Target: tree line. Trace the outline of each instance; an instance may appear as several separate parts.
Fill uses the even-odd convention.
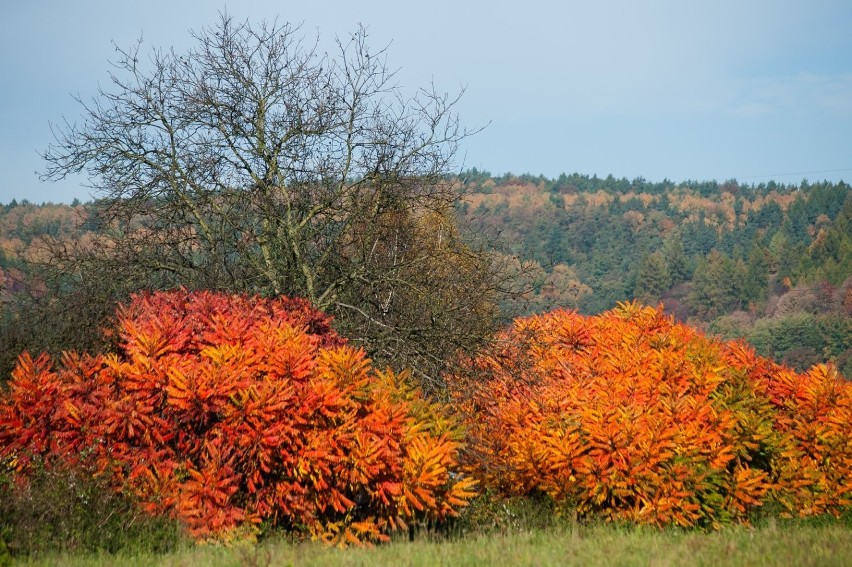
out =
[[[744,337],[754,342],[762,354],[787,362],[802,370],[815,362],[838,361],[849,372],[852,302],[852,192],[845,182],[741,185],[734,181],[701,183],[615,179],[575,174],[554,179],[529,176],[495,176],[475,170],[462,174],[467,193],[456,211],[477,233],[499,234],[504,253],[522,257],[542,273],[526,304],[511,301],[512,315],[562,305],[593,315],[614,307],[617,303],[634,297],[647,304],[663,303],[667,311],[682,320],[717,332],[727,338]],[[572,283],[561,287],[574,291],[557,296],[545,292],[545,281],[569,273]],[[795,345],[793,316],[819,332],[803,345]]]

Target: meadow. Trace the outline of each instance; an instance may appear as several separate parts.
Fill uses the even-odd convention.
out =
[[[581,526],[577,525],[497,533],[458,538],[417,538],[413,541],[398,541],[370,548],[352,548],[343,550],[314,543],[294,543],[275,538],[256,544],[243,544],[230,547],[188,544],[164,556],[147,553],[49,555],[30,559],[20,565],[106,566],[111,565],[146,566],[150,565],[199,566],[255,566],[278,565],[333,566],[536,565],[574,565],[675,566],[679,565],[712,566],[732,565],[745,566],[816,566],[849,565],[852,560],[852,531],[848,523],[829,521],[771,522],[756,528],[730,527],[718,532],[709,532],[606,525]]]

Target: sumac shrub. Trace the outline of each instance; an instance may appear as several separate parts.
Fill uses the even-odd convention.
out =
[[[471,360],[448,380],[459,407],[468,417],[469,443],[466,453],[485,487],[511,496],[546,492],[564,511],[640,523],[717,526],[734,521],[747,521],[752,511],[772,500],[790,515],[838,513],[852,497],[852,386],[829,367],[819,366],[802,375],[758,357],[744,344],[714,341],[654,309],[636,304],[624,304],[595,318],[561,310],[517,320],[490,348]]]
[[[177,516],[196,537],[226,537],[236,529],[263,523],[330,541],[354,543],[387,539],[389,533],[417,520],[442,520],[466,504],[475,481],[453,471],[461,441],[458,426],[409,383],[407,375],[374,370],[362,350],[348,346],[331,328],[329,319],[301,300],[256,298],[201,292],[176,291],[137,295],[118,314],[118,352],[94,356],[66,353],[59,361],[22,354],[0,405],[0,458],[21,478],[26,478],[35,462],[95,470],[117,490],[133,495],[149,512]]]

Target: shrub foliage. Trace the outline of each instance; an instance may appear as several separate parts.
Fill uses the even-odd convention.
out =
[[[720,526],[728,522],[747,521],[751,512],[771,501],[789,515],[836,513],[849,504],[852,493],[852,386],[829,367],[819,365],[802,375],[757,356],[745,344],[714,341],[650,307],[626,304],[593,318],[562,310],[516,320],[491,349],[471,360],[450,382],[461,409],[468,415],[469,443],[467,453],[485,486],[512,495],[546,492],[562,509],[588,515],[653,524]]]
[[[264,522],[323,540],[354,543],[387,539],[389,533],[418,520],[440,520],[457,513],[472,495],[474,480],[453,472],[461,442],[457,424],[410,385],[406,374],[374,370],[362,350],[349,346],[331,329],[329,319],[302,300],[253,298],[205,292],[172,291],[137,295],[118,314],[117,353],[96,356],[67,353],[56,363],[46,356],[21,355],[6,394],[0,400],[0,458],[23,480],[39,464],[84,467],[106,478],[116,490],[134,495],[151,514],[170,514],[182,520],[196,537],[226,537],[236,529]]]

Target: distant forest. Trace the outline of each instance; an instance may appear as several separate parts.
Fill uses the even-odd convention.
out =
[[[801,370],[817,362],[834,361],[848,377],[852,376],[852,192],[848,183],[819,183],[742,185],[736,182],[651,182],[574,174],[552,179],[527,175],[495,177],[473,169],[460,178],[467,192],[457,211],[474,235],[490,235],[506,255],[539,275],[525,301],[504,306],[508,316],[562,306],[592,315],[611,308],[618,302],[636,298],[651,305],[662,302],[669,314],[727,338],[744,337],[761,353]]]
[[[847,183],[753,184],[706,182],[652,182],[573,174],[552,178],[508,174],[498,177],[472,169],[448,181],[463,187],[464,196],[457,206],[457,215],[470,240],[495,252],[507,271],[516,273],[512,298],[501,305],[504,318],[563,307],[594,315],[632,298],[653,305],[662,303],[667,313],[725,338],[744,337],[758,352],[802,370],[817,362],[834,361],[847,378],[852,377],[852,191]],[[99,228],[86,221],[90,204],[54,205],[13,202],[0,207],[0,276],[2,280],[2,325],[14,325],[13,294],[34,291],[22,289],[28,262],[39,257],[47,239],[82,239]]]

